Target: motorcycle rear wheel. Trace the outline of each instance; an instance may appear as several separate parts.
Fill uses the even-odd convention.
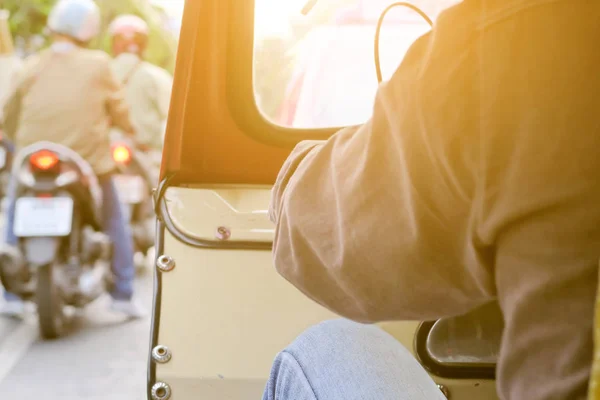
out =
[[[54,278],[54,264],[49,264],[41,267],[37,270],[37,284],[35,297],[37,305],[40,333],[44,339],[54,339],[59,337],[64,333],[66,320],[65,313],[65,306]]]

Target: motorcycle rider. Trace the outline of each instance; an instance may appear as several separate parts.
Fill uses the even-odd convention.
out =
[[[114,58],[112,65],[114,73],[126,89],[126,98],[130,108],[132,124],[135,128],[137,141],[143,150],[161,154],[168,114],[173,80],[171,75],[167,71],[144,60],[143,56],[148,44],[150,31],[147,23],[139,17],[134,15],[120,15],[112,22],[109,28],[109,33],[112,40],[112,50]]]
[[[71,148],[88,161],[98,176],[103,192],[103,218],[109,235],[114,245],[114,256],[112,266],[115,280],[111,309],[133,318],[144,316],[144,310],[133,298],[134,267],[132,239],[121,209],[118,196],[111,177],[115,168],[110,149],[110,123],[130,135],[134,134],[122,88],[110,69],[110,57],[104,52],[87,49],[86,44],[99,34],[100,16],[98,7],[93,0],[60,0],[51,11],[48,21],[48,27],[52,33],[52,43],[51,48],[27,59],[23,69],[17,77],[4,109],[4,125],[7,135],[16,142],[17,149],[42,140],[48,140]],[[8,192],[9,204],[6,218],[7,222],[6,242],[10,249],[18,243],[13,231],[15,183],[11,182]],[[4,295],[7,302],[3,311],[7,314],[21,314],[24,308],[23,303],[15,296],[9,293]]]

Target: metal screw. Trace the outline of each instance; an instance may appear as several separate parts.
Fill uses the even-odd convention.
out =
[[[168,272],[172,271],[175,267],[175,262],[170,256],[162,255],[157,260],[156,264],[159,269],[160,270],[164,272]]]
[[[169,400],[171,396],[171,389],[169,385],[163,382],[158,382],[153,385],[151,392],[151,395],[153,400]]]
[[[439,384],[437,385],[440,390],[446,398],[446,399],[450,399],[450,393],[449,389],[446,386]]]
[[[156,362],[161,363],[166,363],[171,360],[172,354],[169,348],[165,346],[159,345],[152,350],[152,357]]]
[[[222,240],[224,241],[229,239],[231,236],[231,232],[228,228],[224,227],[219,227],[217,230],[215,235],[217,239]]]

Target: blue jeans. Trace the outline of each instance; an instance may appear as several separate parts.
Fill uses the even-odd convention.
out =
[[[411,353],[389,334],[374,325],[364,325],[345,320],[335,320],[321,323],[305,332],[276,357],[262,400],[432,400],[445,400],[444,395]]]
[[[115,277],[115,285],[110,294],[114,299],[123,300],[128,300],[132,298],[135,274],[133,242],[129,226],[123,212],[117,191],[111,178],[107,176],[99,180],[103,194],[102,209],[102,216],[106,233],[110,238],[113,244],[113,251],[112,270]],[[14,246],[18,245],[18,240],[14,233],[13,228],[15,216],[15,193],[16,185],[11,182],[7,195],[8,202],[6,220],[6,244]],[[8,301],[19,300],[18,296],[5,291],[4,298]]]
[[[6,146],[9,153],[14,154],[16,149],[14,143],[10,140],[7,138],[5,137],[1,139],[4,141],[4,142]]]

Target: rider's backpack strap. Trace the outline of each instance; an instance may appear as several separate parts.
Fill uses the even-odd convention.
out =
[[[127,86],[128,83],[135,74],[137,71],[141,66],[143,61],[141,60],[139,60],[135,65],[127,74],[127,75],[123,78],[122,83],[123,86]]]

